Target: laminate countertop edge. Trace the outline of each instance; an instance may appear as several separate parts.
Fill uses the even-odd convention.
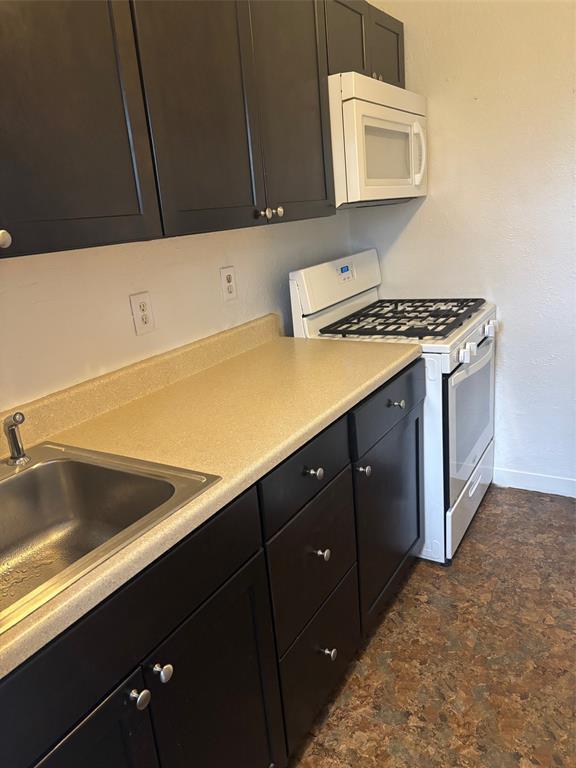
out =
[[[0,680],[10,673],[154,561],[212,517],[289,456],[421,355],[419,344],[338,342],[279,337],[222,363],[52,437],[51,441],[143,459],[220,475],[222,479],[71,585],[49,602],[0,635]],[[199,425],[209,425],[209,447],[202,451],[205,441],[197,432]],[[172,411],[174,422],[165,424],[164,444],[159,439],[159,427]],[[218,417],[203,413],[213,401]],[[227,456],[220,469],[212,455]]]

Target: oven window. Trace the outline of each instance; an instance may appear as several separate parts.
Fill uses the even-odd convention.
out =
[[[411,180],[410,155],[410,132],[372,125],[364,125],[366,175],[367,183],[371,180],[380,182],[384,180]]]
[[[492,417],[491,392],[491,385],[492,365],[485,365],[481,370],[465,379],[456,387],[455,396],[456,439],[455,454],[456,470],[459,474],[465,465],[470,465],[470,472],[480,457],[480,452],[485,446],[478,446],[479,439],[490,426]]]

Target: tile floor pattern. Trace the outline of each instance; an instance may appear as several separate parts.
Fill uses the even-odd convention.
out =
[[[290,768],[572,768],[576,765],[573,723],[575,687],[574,615],[575,501],[561,497],[492,487],[449,569],[420,561],[360,660],[354,664],[338,696],[314,727],[312,737]]]

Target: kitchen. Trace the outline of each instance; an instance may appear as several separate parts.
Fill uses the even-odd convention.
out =
[[[566,3],[379,3],[379,12],[348,0],[337,7],[308,3],[170,4],[86,4],[82,12],[42,3],[1,3],[0,55],[4,72],[23,56],[34,69],[16,68],[0,122],[0,135],[12,150],[4,159],[0,214],[13,243],[0,258],[0,408],[3,418],[21,410],[27,420],[20,426],[25,452],[46,441],[92,452],[157,463],[222,478],[194,500],[160,520],[26,615],[4,622],[0,636],[3,765],[180,765],[186,758],[202,765],[284,765],[288,756],[309,765],[569,765],[569,650],[570,607],[560,588],[567,583],[574,511],[573,170],[572,37],[574,7]],[[360,460],[351,428],[374,398],[410,403],[385,412],[427,423],[424,405],[408,386],[392,400],[385,390],[420,366],[418,344],[293,339],[290,273],[376,250],[380,299],[481,297],[496,307],[494,484],[449,567],[420,559],[379,615],[363,651],[335,617],[336,659],[318,654],[305,674],[297,653],[283,662],[333,594],[353,604],[355,565],[362,569],[358,498]],[[326,76],[367,66],[353,59],[358,50],[379,62],[367,80],[391,79],[427,100],[428,183],[426,195],[390,205],[337,209],[330,207],[334,142],[326,122],[311,120],[328,112]],[[179,631],[213,593],[228,605],[224,584],[249,584],[257,598],[266,719],[262,720],[262,696],[234,697],[234,670],[240,691],[254,673],[230,651],[255,641],[234,628],[234,637]],[[323,541],[300,569],[282,557],[279,534],[297,535],[305,510],[330,519],[352,527],[327,558]],[[126,111],[105,109],[106,90],[116,75],[102,51],[110,43],[104,20],[113,18],[122,54]],[[134,202],[116,126],[129,113],[142,216],[121,216]],[[278,475],[302,449],[311,451],[324,436],[324,444],[305,461],[307,485]],[[143,710],[126,702],[125,682],[134,674],[152,698]],[[481,643],[519,640],[526,644],[525,659]],[[346,683],[339,696],[317,684],[318,668]],[[81,84],[71,58],[92,73],[105,61],[92,86]],[[476,703],[459,667],[469,671],[469,677],[491,694]],[[491,610],[464,621],[460,646],[457,619],[486,600]],[[122,755],[111,748],[120,723],[131,736]],[[189,688],[201,691],[200,704],[181,712]],[[282,595],[290,617],[283,633],[277,606]],[[115,214],[78,219],[86,205]],[[256,151],[240,153],[239,124]],[[144,663],[166,646],[157,674]],[[410,644],[417,675],[402,655],[402,638]],[[186,589],[169,586],[179,573],[190,574]],[[330,71],[330,45],[346,62]],[[506,610],[518,613],[518,626],[497,617]],[[308,112],[301,115],[289,98],[304,98]],[[320,582],[300,587],[315,566]],[[318,67],[314,94],[306,73]],[[201,14],[185,25],[177,13]],[[337,451],[333,472],[323,457]],[[252,565],[260,549],[267,567]],[[358,29],[373,35],[357,45]],[[95,744],[109,744],[104,759]],[[389,35],[398,45],[390,59]],[[224,628],[234,620],[222,609]],[[432,624],[438,637],[424,639]]]

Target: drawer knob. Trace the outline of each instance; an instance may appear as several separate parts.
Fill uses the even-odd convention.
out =
[[[147,708],[150,703],[151,699],[151,693],[148,689],[144,689],[141,691],[136,690],[138,689],[133,689],[130,693],[130,699],[135,702],[136,706],[138,710],[143,710]]]
[[[331,557],[331,550],[328,548],[324,550],[320,549],[314,551],[314,554],[325,562],[329,561]]]
[[[11,235],[8,231],[4,229],[0,229],[0,248],[7,248],[11,245],[12,241]]]
[[[260,210],[256,212],[258,217],[264,218],[264,216],[267,220],[271,220],[273,216],[276,211],[274,211],[269,207],[265,208],[267,209]]]
[[[400,399],[402,400],[396,401],[389,400],[388,404],[390,408],[391,407],[398,407],[402,409],[405,409],[406,405],[406,401],[404,399]]]
[[[174,671],[174,667],[170,664],[162,665],[159,663],[157,663],[152,667],[152,671],[159,676],[160,682],[164,684],[169,682],[172,678]]]
[[[321,482],[324,478],[325,473],[324,468],[320,467],[316,469],[305,469],[305,474],[311,477],[314,477]]]
[[[330,648],[325,648],[321,650],[323,654],[330,659],[331,662],[335,662],[337,657],[337,650],[336,648],[328,649]]]
[[[357,472],[365,474],[366,477],[370,477],[372,473],[372,467],[369,465],[365,466],[361,466],[357,467]]]

